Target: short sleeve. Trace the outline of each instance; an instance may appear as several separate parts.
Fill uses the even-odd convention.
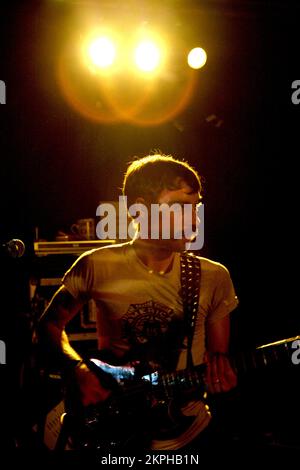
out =
[[[88,253],[85,253],[79,257],[65,274],[62,279],[62,283],[74,298],[79,299],[86,301],[90,298],[90,293],[92,288],[93,278],[93,265],[92,260]]]
[[[215,281],[216,283],[212,298],[212,300],[209,314],[207,318],[208,322],[213,322],[218,320],[228,315],[231,311],[237,307],[238,303],[238,299],[236,295],[234,288],[229,272],[224,265],[218,264],[218,268],[216,271],[216,276]]]

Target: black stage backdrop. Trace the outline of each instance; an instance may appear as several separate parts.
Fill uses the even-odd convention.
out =
[[[205,243],[202,254],[223,263],[230,269],[241,305],[233,316],[233,339],[236,349],[300,334],[300,326],[297,296],[297,244],[298,142],[300,106],[292,102],[292,83],[300,78],[297,34],[300,9],[291,2],[277,1],[204,2],[201,10],[197,1],[165,2],[196,33],[201,31],[204,17],[208,25],[213,53],[202,73],[201,86],[186,109],[173,119],[158,126],[142,127],[127,123],[102,124],[90,121],[74,111],[64,99],[57,83],[55,70],[58,53],[68,33],[68,19],[72,8],[86,2],[0,2],[0,80],[6,84],[6,103],[0,106],[1,191],[0,228],[1,244],[12,238],[21,238],[27,246],[23,259],[13,260],[2,251],[0,339],[7,343],[7,366],[0,366],[5,381],[19,382],[14,372],[18,368],[28,341],[27,320],[30,310],[28,298],[28,283],[33,255],[33,241],[36,226],[42,239],[53,240],[58,230],[67,230],[77,218],[94,216],[99,200],[110,200],[117,197],[127,162],[134,156],[142,156],[156,149],[187,159],[205,178]],[[97,2],[108,8],[111,2]],[[8,425],[14,427],[10,417]]]

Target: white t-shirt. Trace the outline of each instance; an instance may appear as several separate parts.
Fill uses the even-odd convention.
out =
[[[171,270],[165,274],[151,273],[137,256],[133,244],[129,243],[109,246],[89,251],[80,256],[66,273],[63,279],[63,284],[73,297],[87,300],[92,299],[96,302],[97,314],[98,348],[111,351],[118,358],[127,357],[138,360],[142,358],[167,371],[185,369],[187,359],[187,339],[184,334],[182,299],[180,293],[180,254],[176,253]],[[228,315],[237,305],[237,300],[228,270],[219,263],[200,257],[201,265],[200,298],[192,348],[193,364],[198,365],[202,363],[205,350],[205,322],[214,322]],[[184,415],[195,417],[184,432],[166,439],[152,439],[152,449],[178,449],[191,441],[206,427],[210,419],[208,407],[200,400],[196,399],[185,404],[180,410]]]

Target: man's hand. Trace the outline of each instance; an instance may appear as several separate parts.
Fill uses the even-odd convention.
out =
[[[208,392],[213,394],[222,392],[226,392],[234,388],[237,384],[237,378],[236,374],[231,365],[227,355],[220,353],[207,353],[205,359],[207,367],[205,376],[205,380],[207,387]]]
[[[99,403],[107,399],[111,393],[111,391],[103,387],[95,374],[88,368],[86,364],[80,363],[75,369],[75,374],[77,382],[79,387],[82,404],[86,406]]]

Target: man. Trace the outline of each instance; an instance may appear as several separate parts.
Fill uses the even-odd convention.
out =
[[[207,392],[214,394],[228,391],[236,385],[236,376],[227,357],[230,331],[229,313],[236,307],[237,301],[229,274],[226,268],[220,264],[204,258],[199,258],[201,267],[199,303],[190,351],[186,334],[181,285],[180,256],[198,226],[197,207],[201,200],[201,183],[198,174],[186,163],[164,155],[151,155],[132,162],[128,168],[124,179],[123,194],[127,197],[128,205],[138,204],[138,214],[131,213],[140,226],[146,221],[147,232],[129,242],[93,250],[83,254],[66,273],[60,287],[41,319],[39,331],[42,343],[50,345],[64,369],[74,371],[79,388],[82,404],[86,406],[107,400],[112,393],[109,387],[100,380],[70,345],[65,330],[66,325],[89,299],[94,299],[97,308],[98,349],[119,364],[128,362],[139,365],[143,369],[148,365],[152,371],[165,371],[185,370],[190,352],[194,366],[206,363],[205,381]],[[181,399],[175,401],[178,409],[170,419],[174,422],[176,413],[185,418],[188,424],[164,433],[151,430],[152,448],[165,450],[182,448],[190,444],[209,424],[211,417],[208,408],[203,402],[201,393],[197,389],[182,395]],[[178,208],[169,212],[170,237],[165,238],[162,234],[162,216],[155,220],[151,220],[151,208],[152,204]],[[186,205],[192,209],[190,221],[175,215],[177,209]],[[168,410],[171,415],[171,405]]]

